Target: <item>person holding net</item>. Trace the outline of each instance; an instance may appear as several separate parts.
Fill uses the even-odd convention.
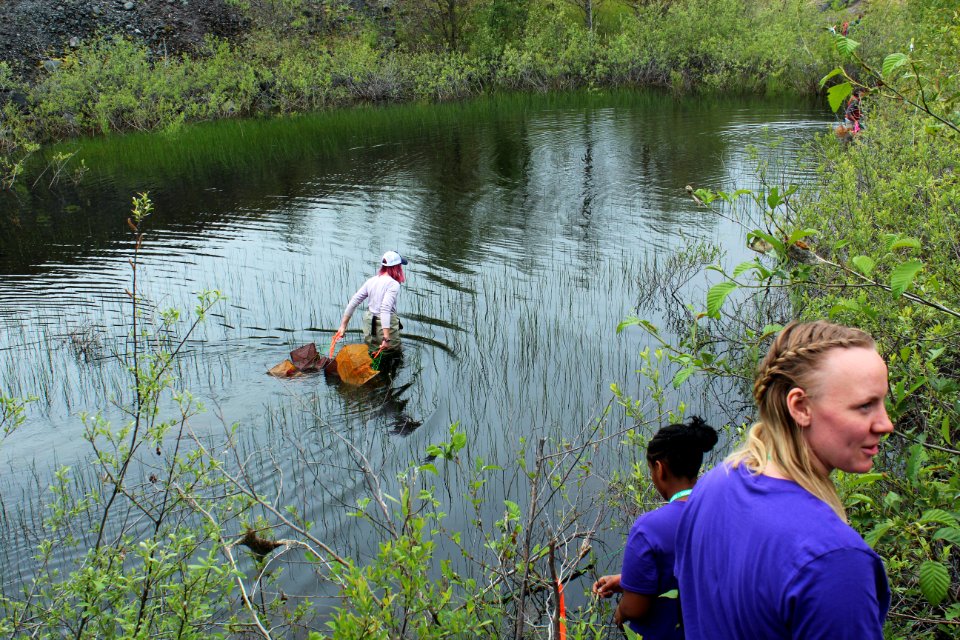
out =
[[[693,417],[685,424],[672,424],[659,430],[650,441],[646,454],[652,482],[657,492],[668,502],[657,509],[641,515],[631,528],[624,552],[621,574],[603,576],[593,584],[594,595],[606,598],[615,593],[623,593],[615,613],[615,621],[619,626],[627,625],[646,640],[683,640],[677,599],[662,595],[678,588],[674,572],[674,548],[677,526],[700,470],[704,453],[710,451],[718,441],[717,432],[698,417]]]
[[[339,327],[334,337],[334,343],[343,337],[354,311],[365,299],[369,303],[363,319],[363,333],[365,341],[371,349],[391,350],[399,347],[402,324],[396,312],[396,306],[401,284],[405,282],[404,265],[408,264],[408,260],[395,251],[387,251],[381,258],[378,273],[366,281],[351,298],[345,310]]]
[[[883,437],[894,430],[884,405],[888,389],[887,368],[870,335],[857,329],[821,321],[789,324],[777,336],[758,368],[753,391],[760,417],[747,434],[745,444],[699,481],[681,518],[676,538],[676,565],[683,624],[687,640],[729,640],[746,638],[824,640],[882,640],[884,619],[890,603],[890,592],[882,560],[847,523],[846,512],[829,474],[836,469],[849,473],[868,473]]]

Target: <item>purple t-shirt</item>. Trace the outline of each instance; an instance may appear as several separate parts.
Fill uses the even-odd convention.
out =
[[[674,556],[676,532],[686,501],[675,501],[640,516],[631,528],[626,545],[621,573],[621,587],[629,592],[656,596],[678,588],[674,570]],[[642,624],[634,621],[629,621],[630,628],[647,640],[683,640],[683,633],[679,626],[679,612],[676,598],[664,598],[658,597]]]
[[[729,640],[745,638],[823,640],[883,640],[882,624],[890,603],[890,593],[882,560],[849,525],[843,522],[828,505],[794,482],[751,473],[743,463],[736,470],[724,464],[707,473],[696,485],[677,531],[676,568],[686,640]]]

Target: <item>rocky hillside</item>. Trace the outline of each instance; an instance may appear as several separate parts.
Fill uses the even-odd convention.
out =
[[[247,29],[249,24],[238,11],[223,0],[0,0],[0,61],[8,62],[17,75],[30,78],[57,64],[57,59],[92,35],[103,32],[122,34],[144,42],[157,53],[175,54],[193,49],[202,42],[206,33],[231,38]]]

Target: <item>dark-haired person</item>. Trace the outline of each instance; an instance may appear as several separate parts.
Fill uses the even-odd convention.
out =
[[[846,522],[846,513],[829,475],[836,468],[848,473],[868,473],[883,436],[894,430],[883,403],[888,390],[887,369],[869,333],[821,321],[790,324],[780,332],[759,366],[753,390],[760,418],[751,428],[742,447],[699,480],[677,531],[676,565],[686,640],[729,640],[745,638],[823,640],[881,640],[890,594],[882,560]]]
[[[858,133],[864,128],[861,122],[863,117],[862,110],[862,99],[866,92],[862,87],[858,87],[853,90],[851,95],[848,100],[844,113],[844,124],[853,134]]]
[[[674,572],[674,545],[677,526],[700,470],[704,453],[710,451],[718,441],[717,432],[698,417],[692,417],[687,424],[673,424],[659,430],[648,445],[646,455],[654,487],[668,503],[655,510],[641,515],[631,528],[625,549],[621,574],[601,577],[593,586],[593,593],[603,598],[622,591],[622,596],[615,613],[615,621],[621,626],[626,623],[646,640],[682,640],[684,636],[680,623],[677,599],[659,596],[677,588]]]
[[[363,329],[364,339],[372,349],[391,349],[399,347],[401,323],[396,311],[396,305],[401,283],[405,283],[404,265],[408,264],[408,260],[395,251],[387,251],[382,257],[377,275],[369,278],[351,298],[345,310],[335,339],[343,338],[353,312],[364,300],[368,300],[368,308],[364,315]]]

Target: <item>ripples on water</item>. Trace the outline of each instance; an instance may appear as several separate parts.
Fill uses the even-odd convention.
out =
[[[789,158],[829,121],[812,109],[768,103],[677,101],[654,95],[622,94],[604,97],[520,97],[433,108],[408,107],[278,121],[227,123],[190,129],[177,136],[136,136],[74,144],[92,171],[80,188],[63,187],[2,200],[0,254],[0,387],[16,395],[37,394],[24,427],[0,446],[0,482],[8,532],[18,504],[37,505],[28,487],[46,487],[55,464],[83,465],[90,448],[82,441],[79,412],[102,410],[118,424],[123,420],[110,401],[130,401],[130,390],[117,357],[126,342],[131,242],[125,224],[133,193],[148,189],[155,204],[141,258],[142,291],[156,308],[193,309],[195,292],[216,287],[227,297],[188,345],[178,367],[183,386],[205,400],[210,411],[193,422],[200,433],[221,434],[225,423],[240,422],[242,441],[265,485],[294,477],[301,488],[283,494],[321,527],[321,537],[367,555],[356,521],[343,515],[365,490],[360,475],[340,467],[346,452],[331,430],[351,438],[389,478],[447,435],[448,424],[458,420],[469,436],[468,456],[509,467],[520,437],[561,437],[596,419],[610,400],[613,381],[639,396],[637,352],[646,344],[640,331],[615,332],[617,324],[637,308],[638,275],[647,261],[699,240],[717,243],[743,258],[741,233],[692,203],[683,189],[688,184],[718,189],[753,186],[758,159]],[[281,382],[263,374],[293,347],[314,340],[324,352],[349,295],[371,274],[384,250],[397,249],[411,260],[398,307],[405,323],[405,362],[390,385],[357,391],[313,377]],[[4,567],[20,566],[34,540],[6,547]],[[489,488],[490,519],[498,517],[502,498],[519,489],[506,486]],[[451,530],[465,525],[468,516],[451,505]],[[802,168],[784,173],[787,182],[804,181]],[[712,415],[715,409],[694,404],[690,410]],[[85,339],[90,353],[77,353],[79,339]]]

